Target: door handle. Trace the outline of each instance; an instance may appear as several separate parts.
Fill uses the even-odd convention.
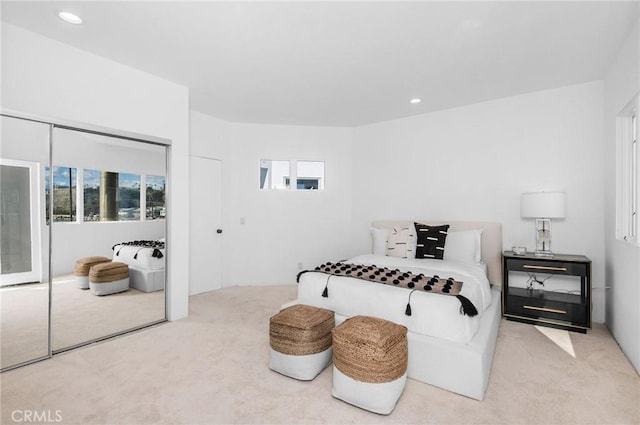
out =
[[[216,233],[219,234],[223,233],[222,229],[218,229],[217,228]]]

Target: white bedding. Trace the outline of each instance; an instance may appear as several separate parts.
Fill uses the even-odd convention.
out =
[[[439,260],[401,258],[368,254],[355,257],[345,262],[357,264],[373,264],[377,266],[393,268],[432,276],[436,274],[443,278],[451,277],[463,283],[461,294],[470,300],[479,312],[478,316],[470,317],[460,313],[460,302],[456,297],[425,292],[419,290],[412,293],[410,302],[412,311],[412,316],[405,315],[405,310],[411,290],[357,279],[312,272],[302,274],[299,281],[297,302],[329,309],[342,316],[369,315],[386,319],[406,326],[410,332],[463,343],[468,343],[477,332],[482,313],[491,303],[491,290],[487,275],[486,267],[483,263],[473,264]],[[321,297],[327,282],[329,277],[328,298]]]
[[[165,266],[165,249],[159,249],[162,254],[162,258],[152,257],[155,248],[123,245],[114,245],[112,261],[118,261],[123,262],[133,267],[144,270],[163,270]]]

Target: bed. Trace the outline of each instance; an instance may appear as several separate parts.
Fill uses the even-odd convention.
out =
[[[128,264],[130,277],[130,286],[143,292],[152,292],[164,289],[165,281],[165,245],[163,240],[153,241],[133,241],[120,243],[113,246],[113,261],[118,261]]]
[[[337,325],[350,316],[361,315],[380,317],[408,327],[409,358],[408,377],[478,400],[482,400],[488,384],[500,320],[501,306],[500,302],[502,237],[500,224],[484,222],[457,222],[437,223],[415,220],[426,227],[414,226],[414,221],[379,221],[372,224],[373,253],[361,255],[340,262],[341,268],[356,271],[374,264],[381,271],[398,271],[411,277],[422,276],[426,279],[435,276],[447,282],[462,282],[457,296],[447,296],[418,289],[397,288],[392,284],[381,284],[343,275],[335,275],[324,272],[324,268],[301,273],[298,278],[298,292],[296,302],[329,309],[335,312]],[[425,249],[426,234],[433,235],[433,231],[446,235],[442,241],[432,242],[437,237],[430,237]],[[463,299],[472,304],[475,314],[467,312]]]

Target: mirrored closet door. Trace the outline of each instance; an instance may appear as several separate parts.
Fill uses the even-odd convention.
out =
[[[45,191],[44,176],[49,164],[49,139],[50,125],[38,122],[1,116],[0,171],[0,365],[2,369],[49,356],[49,266],[48,231],[45,221]]]
[[[165,316],[165,268],[166,252],[164,248],[166,221],[166,147],[110,136],[62,128],[54,128],[53,132],[51,177],[53,186],[52,244],[51,248],[52,288],[51,322],[52,328],[52,349],[54,353],[94,340],[163,320]],[[76,263],[90,257],[103,257],[105,264],[92,265],[89,277],[76,276],[83,273]]]
[[[5,370],[46,358],[66,350],[166,320],[165,283],[167,208],[167,141],[149,140],[139,137],[40,121],[18,115],[8,116],[2,113],[2,143],[0,147],[0,210],[1,216],[0,243],[0,369]],[[102,267],[80,265],[92,258],[101,258]]]

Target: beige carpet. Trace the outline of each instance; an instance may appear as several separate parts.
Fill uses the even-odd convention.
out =
[[[121,293],[104,296],[95,296],[88,290],[80,290],[72,276],[60,276],[53,280],[52,315],[52,341],[54,351],[161,320],[165,317],[164,298],[164,291],[145,293],[133,288]],[[0,288],[0,366],[5,367],[38,357],[47,355],[48,348],[48,284],[32,284]]]
[[[640,379],[606,329],[598,324],[587,335],[571,334],[576,355],[574,359],[530,325],[502,320],[490,382],[484,402],[465,398],[410,379],[394,412],[389,416],[379,416],[351,406],[331,397],[331,368],[326,370],[312,382],[298,382],[268,370],[268,318],[284,303],[295,297],[295,286],[260,288],[230,288],[191,297],[190,317],[64,354],[36,364],[1,374],[2,424],[14,423],[11,413],[27,410],[60,414],[62,424],[214,424],[225,423],[320,424],[375,423],[468,424],[636,424],[640,422]]]

